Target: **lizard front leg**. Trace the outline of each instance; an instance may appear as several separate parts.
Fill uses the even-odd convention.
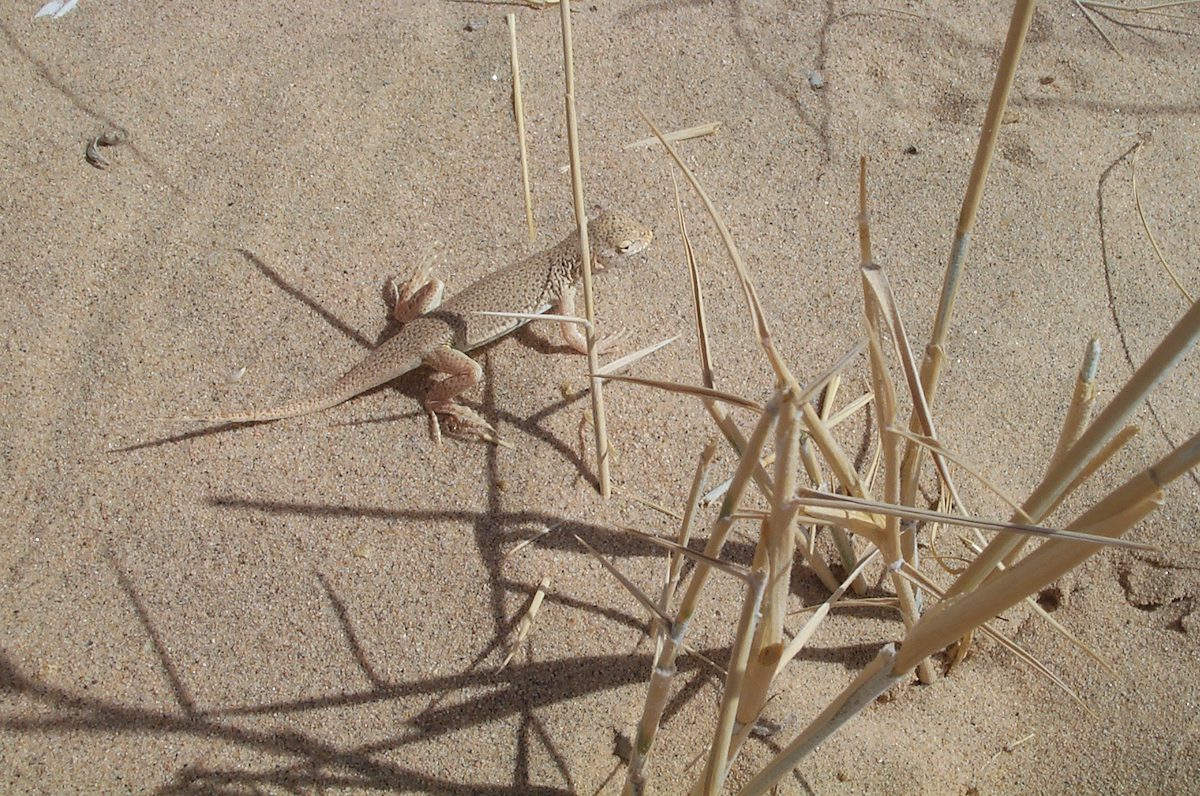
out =
[[[403,324],[408,322],[435,309],[441,304],[444,292],[444,282],[431,276],[431,263],[427,259],[401,286],[394,277],[389,282],[393,308],[393,318]]]
[[[562,335],[567,346],[576,352],[583,355],[587,355],[587,338],[580,325],[576,323],[563,321],[559,324]],[[554,314],[565,316],[575,317],[575,288],[567,288],[563,292],[553,309]],[[613,351],[626,334],[626,329],[621,329],[611,335],[604,335],[598,340],[596,350],[599,355]]]
[[[423,364],[445,375],[432,386],[425,398],[425,408],[429,413],[435,438],[440,441],[440,427],[437,415],[444,414],[489,439],[495,439],[495,429],[481,416],[473,410],[456,402],[457,396],[482,381],[483,371],[479,363],[465,353],[448,346],[440,346],[423,357]]]

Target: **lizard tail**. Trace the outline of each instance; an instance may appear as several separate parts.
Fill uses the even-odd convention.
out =
[[[319,412],[342,403],[358,395],[373,389],[419,367],[420,361],[415,361],[401,371],[380,368],[368,358],[336,380],[302,398],[276,406],[237,414],[213,416],[183,416],[172,419],[183,421],[234,424],[267,422]]]

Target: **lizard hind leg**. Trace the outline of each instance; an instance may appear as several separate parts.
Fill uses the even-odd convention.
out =
[[[392,313],[395,320],[403,324],[408,322],[435,309],[441,304],[444,292],[444,282],[431,276],[432,262],[427,258],[402,285],[394,278],[388,281],[392,302]]]
[[[483,371],[479,363],[466,354],[448,346],[442,346],[427,354],[422,363],[445,376],[437,380],[426,395],[424,405],[429,414],[435,439],[440,439],[440,427],[437,415],[443,415],[454,422],[456,428],[473,433],[483,439],[494,442],[498,441],[495,430],[485,419],[472,409],[456,402],[457,396],[482,381]]]

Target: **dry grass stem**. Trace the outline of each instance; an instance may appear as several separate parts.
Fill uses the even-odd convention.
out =
[[[1123,6],[1090,0],[1074,0],[1075,4],[1084,15],[1087,20],[1113,51],[1123,60],[1125,54],[1104,31],[1100,26],[1097,16],[1101,16],[1120,27],[1128,29],[1132,25],[1113,18],[1104,12],[1124,13],[1182,20],[1193,22],[1198,21],[1195,16],[1164,12],[1163,9],[1194,5],[1198,0],[1178,0],[1174,2],[1150,4],[1141,6]]]
[[[519,543],[501,557],[501,561],[506,561],[523,549],[542,537],[556,529],[562,523],[556,523],[555,525],[542,529],[534,536]]]
[[[606,377],[615,374],[651,354],[669,345],[679,339],[680,335],[676,335],[618,358],[601,367],[597,373],[602,377]]]
[[[1104,445],[1098,453],[1089,460],[1046,511],[1044,516],[1049,516],[1073,493],[1111,458],[1139,433],[1138,426],[1125,426]],[[1010,565],[1017,560],[1030,539],[1026,537],[1017,542],[1004,557],[1004,565]],[[1022,519],[1028,519],[1022,512]]]
[[[895,664],[895,673],[907,672],[920,661],[956,640],[964,637],[987,621],[1060,577],[1099,550],[1098,546],[1051,540],[1006,571],[997,574],[975,590],[954,600],[945,600],[926,613],[921,622],[908,633]],[[1150,497],[1086,525],[1086,532],[1107,536],[1116,536],[1122,534],[1161,504],[1161,491]]]
[[[702,288],[695,254],[688,233],[676,178],[672,171],[671,175],[678,223],[692,292],[694,316],[697,328],[697,339],[702,381],[705,387],[713,388],[714,384],[710,342]]]
[[[641,794],[645,785],[644,769],[668,699],[670,686],[676,671],[675,661],[683,646],[687,631],[712,568],[718,560],[733,523],[730,515],[737,511],[756,468],[761,469],[758,461],[779,410],[779,400],[773,399],[765,408],[745,445],[735,473],[734,481],[711,530],[703,555],[692,574],[677,614],[662,642],[652,670],[650,685],[635,739],[634,747],[622,794]],[[686,555],[697,557],[694,552],[680,549]],[[657,539],[662,546],[670,546]]]
[[[1008,569],[995,575],[980,587],[956,600],[943,602],[922,620],[922,627],[915,628],[906,639],[896,666],[910,666],[922,651],[933,652],[1010,607],[1018,601],[1051,583],[1098,551],[1099,547],[1054,539],[1048,541],[1028,556]],[[1166,456],[1133,477],[1085,512],[1069,526],[1075,530],[1108,537],[1120,536],[1162,503],[1162,488],[1200,463],[1200,431]]]
[[[822,418],[830,429],[835,428],[865,407],[870,404],[873,399],[873,394],[868,391],[827,418]]]
[[[938,455],[955,464],[970,475],[988,490],[998,497],[1013,510],[1019,520],[1028,522],[1029,518],[1025,516],[1018,502],[996,485],[981,472],[979,467],[962,455],[952,452],[937,440],[918,434],[911,433],[893,425],[892,432],[930,451],[935,451]],[[946,504],[951,507],[956,506],[961,513],[966,514],[968,508],[947,495]]]
[[[846,579],[834,590],[829,598],[818,606],[812,606],[804,610],[813,610],[814,614],[784,648],[777,663],[777,671],[781,671],[803,648],[835,605],[839,603],[846,590],[861,577],[864,570],[880,553],[878,548],[865,556],[850,572]],[[845,601],[849,602],[863,602],[861,601]],[[899,606],[892,600],[893,605]]]
[[[1047,516],[1057,509],[1059,505],[1118,452],[1128,444],[1140,431],[1140,427],[1132,425],[1123,428],[1119,431],[1089,460],[1075,477],[1066,487],[1047,512]]]
[[[931,337],[931,345],[943,347],[947,336],[962,270],[965,266],[966,255],[996,144],[1026,38],[1036,5],[1033,0],[1016,0],[985,116],[971,172],[960,210],[948,267],[945,273],[942,291]],[[932,403],[936,390],[936,382],[927,382],[923,380],[924,392]]]
[[[1143,13],[1153,13],[1166,8],[1173,8],[1198,4],[1199,0],[1173,0],[1169,2],[1154,3],[1140,6],[1123,6],[1089,0],[1084,0],[1085,5],[1094,8],[1138,14]],[[1185,17],[1191,19],[1193,17]]]
[[[866,707],[900,680],[901,676],[892,673],[896,656],[895,646],[889,643],[884,645],[873,661],[858,674],[855,678],[813,721],[738,792],[738,796],[758,796],[767,792],[792,771],[809,752],[833,734],[847,721]]]
[[[825,423],[830,429],[835,429],[874,399],[874,395],[867,393],[859,396],[837,412]],[[813,484],[818,486],[822,483],[820,463],[807,437],[800,447],[800,456]],[[726,479],[704,494],[700,501],[700,505],[711,505],[720,499],[730,485],[730,479]],[[764,467],[775,461],[775,454],[769,454],[762,461]],[[846,566],[851,567],[858,557],[851,557]]]
[[[1176,273],[1164,256],[1150,228],[1142,206],[1136,170],[1137,160],[1143,145],[1139,143],[1133,150],[1130,165],[1135,206],[1137,213],[1147,237],[1160,263],[1167,272],[1176,287],[1184,297],[1189,304],[1196,300],[1189,290],[1184,286]]]
[[[884,302],[890,299],[889,291],[878,284],[882,271],[872,264],[866,189],[866,158],[860,160],[860,199],[859,228],[862,283],[872,390],[875,397],[873,404],[884,461],[885,495],[888,503],[899,503],[901,488],[901,458],[900,437],[892,431],[896,420],[896,404],[895,389],[889,376],[884,351],[881,321],[889,326],[894,344],[900,343],[894,324],[888,324],[888,308]],[[885,555],[889,578],[896,594],[904,626],[911,628],[919,618],[921,607],[908,581],[901,577],[899,569],[902,560],[916,566],[914,544],[906,553],[898,517],[885,514],[884,521],[872,539]],[[927,684],[935,680],[935,672],[928,661],[923,661],[918,666],[920,681]],[[858,498],[868,498],[864,488],[856,492],[846,490]]]
[[[672,553],[677,553],[692,559],[696,562],[705,566],[715,568],[725,573],[746,581],[750,573],[748,569],[740,565],[683,546],[674,541],[627,526],[610,526],[610,530],[617,531],[635,536],[642,540],[663,548]]]
[[[517,653],[528,634],[537,615],[551,582],[550,577],[543,577],[524,615],[520,621],[514,638],[503,661],[500,665],[498,670],[503,670]]]
[[[1124,60],[1124,53],[1106,33],[1100,25],[1093,12],[1089,7],[1090,4],[1086,4],[1080,0],[1073,0],[1074,3],[1094,29],[1117,55],[1120,59]]]
[[[697,193],[717,228],[727,252],[734,265],[760,345],[766,354],[779,382],[800,392],[799,386],[787,365],[777,351],[753,284],[735,243],[721,215],[696,177],[655,125],[639,107],[639,113]]]
[[[839,373],[830,380],[821,398],[820,405],[819,414],[822,420],[828,423],[836,401],[837,394],[840,388],[843,374]]]
[[[732,737],[736,724],[736,716],[755,635],[756,622],[768,578],[765,569],[765,562],[756,554],[756,560],[751,571],[731,655],[729,669],[722,695],[714,738],[710,747],[708,762],[701,780],[702,784],[701,793],[705,796],[716,796],[722,788],[728,771]],[[761,558],[766,559],[766,548],[760,547]]]
[[[512,84],[512,97],[514,114],[516,122],[519,145],[524,200],[529,242],[536,240],[536,229],[532,205],[531,186],[529,172],[527,143],[526,138],[517,44],[515,15],[510,13],[506,17],[509,32]]]
[[[898,611],[898,601],[893,597],[878,597],[874,598],[861,598],[841,599],[832,604],[830,609],[869,608],[878,608]],[[818,611],[823,604],[807,606],[793,610],[793,615]],[[877,549],[868,555],[878,555],[879,551]]]
[[[1099,365],[1100,345],[1097,338],[1090,338],[1087,344],[1083,360],[1075,384],[1074,390],[1055,449],[1046,468],[1051,470],[1062,458],[1065,453],[1077,440],[1087,423],[1095,400],[1095,381]]]
[[[720,125],[720,122],[711,122],[677,130],[663,134],[663,139],[673,143],[714,134]],[[654,137],[648,137],[625,145],[623,149],[648,148],[654,146],[659,140]]]
[[[573,199],[579,238],[585,316],[590,324],[587,328],[587,352],[589,372],[594,375],[599,369],[598,354],[596,349],[595,310],[591,254],[587,232],[587,219],[581,169],[578,129],[575,104],[574,69],[570,13],[570,0],[560,0],[564,71],[566,119]],[[601,496],[607,498],[611,491],[606,417],[601,378],[592,375],[591,398],[599,487]]]
[[[801,489],[793,502],[810,510],[805,514],[817,522],[853,522],[856,528],[868,523],[879,523],[871,515],[876,515],[975,528],[1008,533],[1023,534],[1139,550],[1155,550],[1155,546],[1136,542],[1100,537],[1077,531],[1055,529],[1029,524],[993,521],[847,496]]]
[[[1016,0],[983,123],[970,175],[960,210],[931,335],[921,366],[920,381],[924,395],[930,407],[934,404],[941,371],[945,361],[944,348],[978,210],[1023,48],[1036,5],[1035,0]],[[911,504],[915,502],[922,451],[910,444],[905,451],[902,467],[902,503]],[[909,428],[919,431],[915,416]]]
[[[911,398],[915,421],[928,437],[936,440],[938,436],[933,421],[932,412],[919,376],[914,356],[906,334],[902,318],[895,300],[885,270],[873,263],[864,263],[862,270],[865,291],[869,289],[873,303],[877,307],[879,319],[883,321],[891,337],[894,349],[899,358]],[[932,450],[932,459],[945,487],[957,505],[961,505],[962,501],[941,455]],[[901,465],[897,464],[898,472],[903,472]],[[910,503],[915,501],[909,499],[902,502]]]
[[[590,334],[594,329],[592,322],[585,318],[547,313],[530,313],[478,310],[471,313],[475,315],[498,317],[504,317],[524,320],[529,322],[542,321],[549,321],[574,324],[584,327]]]
[[[1094,717],[1095,716],[1078,694],[1067,685],[1059,676],[1027,650],[1016,642],[996,630],[989,621],[985,621],[975,629],[990,637],[1020,661],[1044,677],[1081,707]],[[905,564],[900,571],[903,576],[919,584],[921,588],[942,598],[945,594],[921,573]],[[956,656],[950,663],[948,669],[952,670],[962,659]]]
[[[767,519],[761,525],[762,530],[758,542],[768,577],[762,608],[763,613],[753,645],[753,657],[749,664],[737,717],[740,724],[750,723],[763,707],[783,647],[785,619],[787,615],[791,581],[790,575],[796,551],[796,509],[790,506],[786,497],[795,491],[798,472],[799,434],[795,396],[789,391],[784,391],[776,427],[774,483],[775,493]],[[832,588],[838,588],[835,580]]]
[[[666,506],[640,495],[616,489],[615,494],[625,497],[627,500],[657,512],[665,516],[676,520],[680,520],[682,515]]]
[[[848,493],[864,497],[868,496],[867,490],[854,468],[852,460],[844,451],[834,438],[828,425],[822,422],[811,405],[805,403],[801,408],[802,416],[813,441],[817,446],[836,479]]]
[[[611,374],[603,377],[607,380],[625,382],[652,387],[670,392],[695,396],[710,400],[714,400],[760,413],[763,411],[763,406],[757,402],[728,393],[713,389],[658,380]]]
[[[660,610],[666,613],[673,599],[681,577],[684,550],[690,541],[700,503],[700,494],[703,490],[708,471],[715,456],[718,441],[714,438],[707,443],[702,451],[694,473],[684,514],[681,520],[676,542],[681,549],[674,551],[669,555],[667,571],[659,603]],[[662,626],[657,622],[652,625],[652,635],[658,641]]]
[[[576,539],[587,549],[588,553],[600,563],[609,573],[613,575],[624,588],[652,615],[669,622],[671,620],[665,614],[661,614],[652,600],[617,568],[600,554],[580,536],[575,535]]]

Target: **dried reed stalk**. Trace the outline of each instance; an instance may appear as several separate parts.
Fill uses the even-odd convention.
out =
[[[977,589],[956,600],[946,599],[933,608],[907,633],[898,653],[888,643],[876,659],[815,719],[739,792],[745,796],[764,793],[789,772],[816,746],[937,650],[983,626],[985,622],[1062,576],[1102,548],[1095,545],[1055,539],[1049,541],[1014,566],[1002,572]],[[1162,459],[1133,477],[1083,514],[1069,528],[1115,539],[1124,533],[1161,504],[1163,487],[1200,463],[1200,432]]]
[[[875,397],[873,408],[876,414],[884,460],[886,502],[897,504],[900,499],[900,480],[901,438],[892,431],[896,416],[895,390],[888,375],[879,322],[883,311],[868,283],[867,272],[871,266],[868,259],[863,265],[863,286],[872,390]],[[905,557],[901,542],[900,518],[886,514],[882,534],[876,535],[876,543],[884,554],[890,578],[906,628],[911,628],[917,621],[920,610],[909,582],[900,575],[900,566]],[[923,683],[931,683],[937,678],[929,661],[922,661],[919,667],[919,677]],[[869,239],[864,216],[860,215],[863,220],[864,253],[869,257]]]
[[[923,391],[931,405],[935,402],[938,383],[944,362],[944,348],[961,277],[965,264],[971,237],[1005,110],[1036,4],[1035,0],[1016,0],[986,112],[971,172],[963,199],[930,340],[923,359],[920,378]],[[922,452],[919,448],[909,444],[904,453],[901,500],[911,506],[915,501]],[[918,431],[915,417],[909,429]]]
[[[717,122],[711,122],[665,133],[663,137],[666,141],[676,142],[712,135],[721,124]],[[659,140],[654,137],[648,137],[625,145],[623,149],[647,148],[652,146]]]
[[[669,633],[664,637],[653,668],[647,698],[639,724],[623,789],[625,796],[642,793],[645,781],[644,769],[665,708],[676,669],[675,661],[683,648],[686,634],[714,562],[718,559],[732,526],[733,518],[747,489],[755,468],[761,468],[759,461],[763,447],[779,412],[779,401],[777,397],[767,404],[749,438],[736,468],[733,482],[712,528],[702,557],[696,556],[697,564],[674,620],[670,622]]]
[[[784,624],[788,610],[792,566],[796,550],[796,511],[787,498],[795,491],[799,467],[799,428],[794,394],[784,390],[776,427],[774,483],[775,491],[768,518],[763,522],[757,548],[764,559],[769,577],[767,590],[763,600],[763,616],[753,643],[754,656],[750,662],[736,720],[742,725],[752,723],[763,707],[784,646]]]
[[[552,579],[547,576],[542,579],[534,594],[528,607],[519,623],[515,634],[504,659],[498,668],[498,672],[504,670],[519,650],[521,645],[527,636],[537,616]]]
[[[1053,469],[1067,451],[1078,439],[1090,417],[1095,398],[1095,380],[1099,364],[1100,346],[1098,338],[1091,338],[1087,344],[1072,396],[1055,449],[1050,458],[1047,470]]]
[[[768,792],[780,780],[793,770],[805,756],[835,732],[847,721],[902,679],[903,675],[893,673],[896,654],[894,645],[889,643],[883,647],[872,662],[862,670],[847,688],[833,700],[811,724],[779,753],[738,792],[738,796],[755,796]]]
[[[682,548],[686,548],[690,540],[708,470],[716,453],[717,439],[711,439],[702,450],[692,481],[687,503],[687,507],[681,520],[676,542]],[[659,601],[658,607],[664,614],[668,612],[681,576],[683,557],[682,551],[674,551],[669,555],[667,571]],[[651,625],[650,634],[656,643],[656,649],[662,649],[660,636],[664,626],[656,616]]]
[[[611,492],[606,416],[602,390],[602,381],[596,374],[599,368],[595,329],[595,310],[591,254],[587,232],[587,217],[584,197],[578,139],[578,128],[574,96],[573,50],[570,17],[570,0],[560,0],[563,51],[567,131],[574,206],[579,236],[585,313],[587,321],[587,353],[591,384],[591,401],[597,461],[597,475],[601,497],[608,498]]]
[[[516,16],[510,13],[506,17],[510,38],[510,51],[514,116],[516,121],[519,144],[523,191],[529,242],[536,240],[536,229],[532,206],[531,189],[525,128],[516,32]]]
[[[701,780],[703,796],[716,796],[723,786],[728,770],[729,754],[749,658],[754,641],[756,621],[767,581],[765,567],[766,549],[760,547],[752,569],[746,577],[747,589],[730,658],[729,669],[718,714],[717,726],[704,773]]]

